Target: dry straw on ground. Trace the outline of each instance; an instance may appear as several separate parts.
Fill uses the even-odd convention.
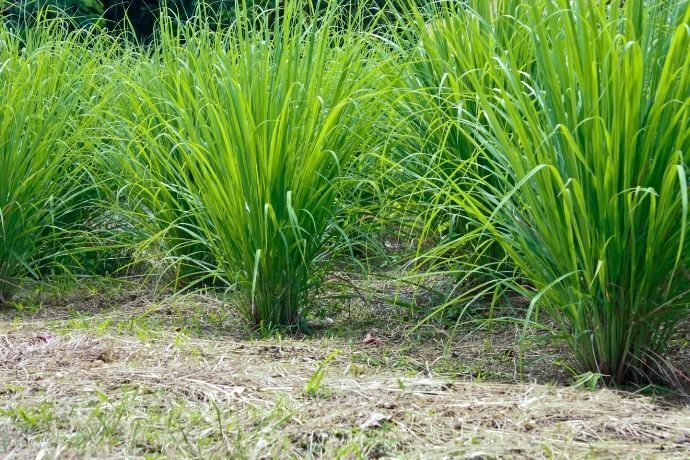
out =
[[[235,325],[228,328],[232,334],[219,335],[210,328],[185,329],[174,324],[194,321],[190,314],[198,305],[172,306],[134,298],[124,311],[91,309],[22,321],[7,316],[0,325],[0,450],[6,458],[130,458],[135,457],[260,458],[283,457],[369,458],[386,457],[425,458],[619,457],[646,458],[687,458],[690,453],[690,407],[612,390],[587,391],[553,385],[483,382],[448,378],[427,363],[417,372],[405,367],[385,344],[364,345],[365,329],[348,338],[328,335],[252,340]],[[324,367],[324,379],[315,395],[306,395],[305,387],[329,353],[337,349],[342,351]],[[473,359],[472,350],[459,348],[452,358],[459,364]],[[205,317],[212,316],[214,305],[209,303]],[[435,350],[431,340],[427,352]]]

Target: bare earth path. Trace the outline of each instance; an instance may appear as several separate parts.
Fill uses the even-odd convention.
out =
[[[491,358],[484,365],[484,374],[499,376],[484,382],[476,366],[467,364],[467,376],[445,372],[449,363],[477,363],[478,347],[441,349],[433,335],[417,337],[405,355],[398,343],[391,343],[396,333],[379,325],[374,339],[364,343],[367,328],[350,327],[350,335],[318,333],[310,337],[274,337],[266,340],[252,339],[238,324],[224,323],[222,306],[210,303],[201,308],[195,299],[150,303],[136,298],[118,299],[118,306],[103,299],[91,300],[92,307],[52,306],[48,313],[0,315],[0,458],[690,458],[690,408],[681,401],[671,402],[612,390],[586,391],[552,384],[499,383],[500,374],[489,372],[506,350],[486,350]],[[305,391],[310,381],[317,388]]]

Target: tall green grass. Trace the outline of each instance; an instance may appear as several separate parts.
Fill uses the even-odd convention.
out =
[[[537,68],[528,73],[510,52],[495,55],[489,66],[465,75],[465,87],[474,93],[482,111],[461,124],[475,137],[481,156],[489,162],[491,175],[467,173],[480,186],[457,191],[465,206],[502,245],[520,271],[539,294],[526,291],[534,299],[527,314],[530,321],[542,309],[557,324],[575,356],[581,371],[597,372],[613,383],[654,377],[676,327],[690,312],[688,225],[688,156],[690,149],[690,6],[687,1],[655,1],[631,0],[624,2],[537,0],[529,4],[529,20],[519,26],[529,30]]]
[[[288,2],[281,20],[272,24],[268,13],[250,21],[242,14],[232,28],[214,33],[200,20],[175,30],[165,19],[158,44],[146,61],[130,74],[121,113],[133,140],[118,158],[119,167],[135,186],[129,194],[141,200],[141,207],[157,226],[166,252],[190,267],[191,281],[211,276],[242,293],[241,312],[256,324],[298,326],[311,287],[320,280],[320,269],[330,260],[329,241],[342,236],[338,223],[340,210],[348,205],[340,196],[352,160],[371,143],[373,120],[377,117],[376,100],[369,93],[377,86],[365,40],[346,25],[334,23],[335,8],[314,19],[305,14],[300,2]]]
[[[497,288],[496,279],[511,275],[512,268],[500,246],[468,208],[465,198],[468,191],[480,187],[485,179],[494,187],[497,181],[490,177],[490,161],[477,153],[477,137],[473,131],[465,128],[466,124],[480,115],[483,109],[467,79],[477,79],[477,86],[491,87],[491,77],[485,75],[496,60],[509,53],[525,72],[535,65],[529,30],[519,25],[527,19],[528,7],[520,0],[490,2],[475,0],[467,2],[432,2],[424,8],[411,7],[395,26],[395,47],[399,56],[397,66],[386,66],[392,91],[396,96],[389,105],[398,118],[381,163],[387,191],[387,218],[402,220],[402,225],[417,242],[412,279],[441,275],[444,300],[437,311],[456,305],[482,311],[485,302],[477,302],[487,295],[497,297],[503,289]],[[497,205],[492,196],[486,195],[481,206],[488,210]]]
[[[7,300],[28,275],[38,276],[50,264],[63,264],[76,251],[89,251],[101,258],[108,243],[164,261],[178,287],[219,286],[240,293],[240,312],[256,325],[300,326],[313,288],[320,283],[343,242],[351,248],[350,235],[388,228],[408,228],[420,247],[435,244],[418,259],[425,275],[456,275],[449,302],[471,304],[491,298],[492,306],[507,285],[532,298],[524,324],[543,320],[545,312],[571,348],[582,372],[595,372],[616,383],[651,377],[659,370],[669,340],[690,313],[690,263],[687,172],[690,143],[690,5],[688,0],[628,0],[624,2],[549,0],[440,2],[396,16],[364,17],[365,7],[348,22],[333,4],[310,15],[310,4],[295,0],[272,11],[238,9],[237,19],[229,28],[214,27],[203,14],[183,20],[163,14],[156,37],[146,47],[108,38],[99,32],[73,31],[57,20],[16,33],[0,25],[0,302]],[[101,260],[81,268],[92,274]],[[363,257],[371,253],[364,242]]]
[[[64,21],[46,21],[39,18],[40,28],[17,32],[0,25],[0,302],[7,301],[25,277],[35,276],[60,253],[66,252],[67,232],[73,225],[83,225],[83,214],[78,211],[87,201],[86,195],[90,187],[86,167],[88,161],[86,154],[92,152],[94,135],[90,112],[95,104],[93,97],[101,56],[94,50],[102,40],[86,32],[69,33]]]

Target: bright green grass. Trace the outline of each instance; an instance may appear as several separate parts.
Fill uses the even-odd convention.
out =
[[[615,383],[641,377],[654,378],[677,324],[689,314],[688,186],[687,173],[690,131],[690,8],[687,1],[662,2],[626,1],[623,7],[593,0],[577,2],[542,0],[531,3],[528,22],[518,25],[530,31],[537,68],[524,73],[522,61],[509,53],[497,54],[489,66],[464,76],[464,84],[481,106],[481,112],[464,124],[468,132],[477,137],[482,161],[488,160],[490,176],[469,172],[465,184],[475,180],[478,186],[454,188],[463,206],[498,239],[528,282],[540,293],[525,292],[534,299],[527,314],[530,318],[542,309],[557,323],[583,371],[599,372]]]
[[[0,26],[0,303],[8,299],[27,275],[37,275],[41,268],[59,253],[66,251],[67,239],[65,232],[76,225],[84,225],[84,214],[79,210],[86,205],[91,185],[86,173],[87,154],[92,154],[94,141],[92,112],[100,102],[93,97],[102,57],[106,58],[111,47],[105,37],[84,32],[80,34],[65,32],[66,24],[59,21],[44,21],[39,28],[19,34]]]
[[[288,3],[283,20],[271,26],[267,15],[252,23],[242,20],[226,31],[213,32],[199,22],[173,32],[172,22],[164,23],[159,46],[132,72],[121,76],[127,80],[121,113],[133,141],[117,157],[118,171],[133,185],[131,195],[137,197],[158,226],[165,250],[186,269],[185,282],[216,278],[241,291],[245,299],[240,312],[256,324],[297,325],[311,287],[319,280],[318,270],[330,260],[329,242],[343,233],[338,225],[340,208],[349,204],[337,199],[353,158],[372,143],[377,100],[369,94],[376,89],[376,76],[369,62],[365,38],[348,29],[334,27],[332,10],[319,21],[305,16],[299,3]]]
[[[0,26],[0,302],[6,302],[26,279],[75,262],[87,276],[104,262],[82,263],[73,254],[87,252],[106,258],[109,250],[132,252],[153,261],[152,270],[178,287],[221,286],[241,298],[238,309],[253,325],[300,327],[315,290],[356,233],[387,244],[392,229],[400,229],[400,248],[414,240],[419,251],[419,279],[456,277],[447,299],[464,310],[474,304],[497,306],[509,285],[531,298],[525,326],[547,313],[575,354],[581,371],[619,382],[655,377],[662,367],[667,344],[690,312],[687,172],[690,138],[690,6],[687,0],[631,0],[624,2],[548,0],[453,3],[408,12],[385,21],[357,16],[346,25],[334,5],[313,18],[299,0],[285,3],[282,13],[240,14],[235,25],[215,32],[200,15],[183,23],[164,15],[155,41],[143,47],[96,32],[67,32],[59,20],[18,34]],[[371,249],[366,241],[356,251],[365,261]]]

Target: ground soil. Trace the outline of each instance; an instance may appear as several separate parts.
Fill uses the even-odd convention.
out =
[[[690,406],[682,394],[647,388],[589,390],[574,386],[567,350],[553,342],[534,339],[518,347],[519,325],[449,327],[447,322],[431,321],[417,327],[419,314],[359,295],[316,313],[311,334],[295,334],[276,331],[264,336],[244,326],[227,303],[210,296],[155,297],[146,289],[88,289],[68,294],[38,296],[0,314],[0,456],[7,458],[454,458],[690,458]],[[676,367],[688,369],[687,340],[674,343]]]

